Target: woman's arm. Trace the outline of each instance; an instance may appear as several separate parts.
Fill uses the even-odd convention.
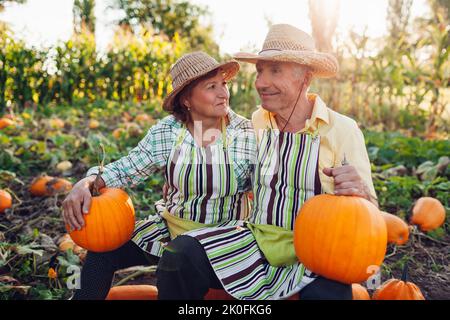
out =
[[[110,187],[134,186],[145,180],[151,174],[156,171],[156,169],[165,165],[167,157],[167,153],[170,152],[170,143],[166,128],[158,124],[151,128],[143,139],[125,156],[113,162],[106,165],[101,176],[103,178],[105,186]],[[86,176],[95,175],[99,172],[99,167],[97,166],[88,170]]]

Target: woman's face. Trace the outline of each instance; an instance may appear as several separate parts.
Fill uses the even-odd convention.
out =
[[[201,81],[194,86],[188,96],[184,98],[183,104],[190,109],[191,116],[193,121],[211,118],[220,118],[225,116],[228,114],[229,104],[229,90],[223,76],[222,72],[218,72],[215,76],[209,78]]]

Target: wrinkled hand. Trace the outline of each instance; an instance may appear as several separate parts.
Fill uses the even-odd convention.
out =
[[[83,179],[76,183],[70,192],[62,203],[63,211],[62,215],[63,215],[64,222],[70,226],[71,230],[81,230],[85,223],[83,218],[83,214],[87,214],[90,208],[92,197],[91,193],[91,189],[94,183],[96,176],[90,176]]]
[[[367,199],[369,198],[369,194],[367,193],[367,189],[364,182],[357,172],[355,167],[351,165],[345,165],[340,167],[334,168],[324,168],[323,173],[328,176],[334,178],[334,185],[335,189],[334,193],[337,195],[356,196],[363,197]]]

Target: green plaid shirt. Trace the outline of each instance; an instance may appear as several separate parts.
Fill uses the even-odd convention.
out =
[[[159,168],[164,168],[167,164],[171,151],[180,135],[183,124],[171,115],[162,119],[155,125],[149,129],[145,137],[127,155],[105,166],[102,177],[107,187],[114,187],[133,186],[142,182]],[[251,182],[255,161],[256,163],[256,138],[250,121],[230,110],[228,115],[229,117],[229,124],[226,129],[227,143],[230,156],[238,182],[238,188],[240,192],[251,190]],[[92,175],[98,173],[98,166],[89,169],[86,175]],[[194,140],[185,138],[181,143],[187,143],[194,144]],[[214,143],[222,143],[220,138]]]

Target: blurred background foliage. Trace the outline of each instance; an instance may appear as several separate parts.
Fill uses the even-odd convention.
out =
[[[203,50],[221,60],[228,57],[219,53],[219,48],[212,35],[213,26],[200,23],[201,18],[210,15],[208,9],[186,1],[164,0],[110,0],[110,8],[123,11],[123,18],[116,20],[115,34],[106,52],[96,51],[95,32],[94,0],[76,0],[73,7],[74,19],[74,30],[72,38],[53,47],[45,49],[30,48],[22,41],[18,40],[4,23],[0,28],[0,113],[5,113],[7,108],[20,110],[29,105],[41,106],[51,102],[70,103],[77,99],[87,98],[89,102],[101,99],[120,101],[148,101],[163,97],[171,88],[167,75],[171,64],[184,53],[195,50]],[[431,136],[448,129],[450,96],[449,91],[450,66],[449,51],[449,0],[428,0],[432,15],[411,19],[410,12],[412,0],[390,0],[387,15],[388,34],[381,38],[371,40],[365,33],[359,34],[352,32],[342,40],[336,32],[337,20],[336,15],[324,20],[322,7],[326,0],[310,1],[310,17],[313,33],[318,49],[334,53],[340,62],[341,70],[337,79],[314,82],[312,91],[319,92],[332,108],[356,118],[363,127],[377,126],[387,130],[403,129],[406,134],[419,134]],[[257,95],[252,85],[254,81],[254,70],[251,65],[244,65],[236,81],[231,86],[232,106],[248,117],[258,103]],[[1,0],[0,9],[8,1]]]

